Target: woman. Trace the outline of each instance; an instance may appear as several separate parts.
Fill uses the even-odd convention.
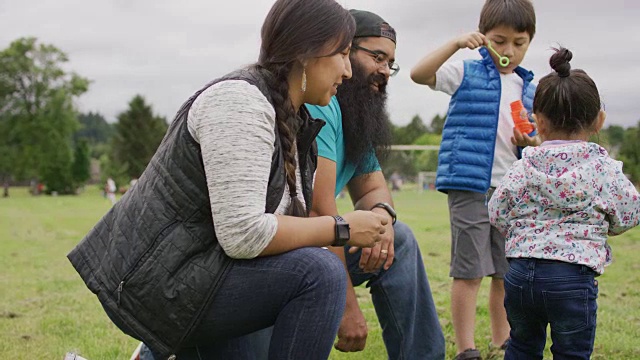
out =
[[[323,247],[334,245],[373,246],[383,232],[386,219],[371,212],[353,212],[345,215],[344,220],[325,217],[307,218],[316,159],[315,137],[323,123],[309,118],[303,103],[327,105],[342,80],[351,77],[349,52],[355,26],[350,14],[333,0],[277,0],[262,26],[262,44],[258,63],[214,81],[195,94],[182,106],[155,155],[135,186],[113,207],[68,257],[87,285],[98,297],[110,318],[123,332],[146,343],[153,351],[156,359],[183,358],[198,352],[198,346],[221,342],[273,325],[270,359],[328,358],[344,308],[346,281],[340,261]],[[350,227],[350,240],[343,232]]]

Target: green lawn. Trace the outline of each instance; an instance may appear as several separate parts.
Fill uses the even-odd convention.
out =
[[[76,351],[90,360],[127,359],[137,342],[121,333],[111,324],[94,297],[85,286],[64,256],[109,208],[111,204],[92,188],[81,196],[67,197],[32,197],[23,189],[13,189],[9,199],[0,198],[0,359],[61,359],[66,351]],[[600,289],[598,324],[594,359],[640,359],[640,241],[640,230],[634,230],[611,240],[615,262],[599,279]],[[449,259],[449,236],[448,213],[445,195],[433,192],[403,191],[394,195],[399,218],[411,226],[419,240],[440,319],[447,341],[448,359],[454,356],[453,331],[450,324],[448,263]],[[334,351],[330,359],[386,359],[386,354],[373,307],[366,289],[362,287],[356,290],[368,321],[370,333],[366,350],[360,353],[344,354]],[[484,351],[489,341],[489,326],[486,305],[488,285],[487,280],[483,285],[479,298],[476,343]],[[349,201],[342,199],[339,207],[345,212],[349,207]],[[547,349],[546,357],[551,358]]]

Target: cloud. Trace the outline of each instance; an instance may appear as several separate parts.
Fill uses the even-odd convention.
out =
[[[0,23],[4,25],[0,37],[0,49],[22,36],[37,36],[42,42],[54,44],[70,56],[70,68],[93,81],[89,91],[77,101],[81,111],[98,111],[113,121],[135,94],[141,94],[152,104],[155,112],[171,119],[181,103],[206,82],[257,59],[260,27],[273,1],[269,0],[243,0],[223,1],[187,0],[183,1],[119,0],[104,1],[86,0],[0,0]],[[562,44],[575,52],[571,66],[584,68],[596,81],[606,104],[609,124],[636,125],[640,117],[640,104],[637,100],[637,81],[640,77],[640,43],[634,35],[640,32],[640,2],[620,0],[535,0],[537,19],[537,32],[523,65],[533,70],[538,78],[549,72],[548,59],[551,46]],[[417,113],[428,123],[435,114],[445,114],[449,97],[413,83],[409,78],[410,68],[423,56],[456,36],[476,29],[482,0],[401,0],[338,0],[344,7],[364,9],[377,12],[393,25],[398,33],[397,60],[403,70],[389,84],[389,111],[395,124],[406,124]],[[477,56],[474,52],[463,50],[454,55],[454,60]]]

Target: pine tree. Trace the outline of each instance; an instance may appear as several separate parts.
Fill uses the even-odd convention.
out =
[[[76,142],[75,146],[74,159],[71,171],[74,182],[79,186],[83,185],[90,177],[90,170],[91,164],[89,144],[85,139],[81,139]]]
[[[112,157],[111,161],[113,166],[123,170],[124,174],[111,174],[115,176],[123,176],[128,177],[128,179],[140,177],[160,143],[167,129],[167,124],[165,118],[153,115],[151,106],[147,104],[142,96],[137,95],[130,101],[128,110],[121,113],[117,116],[118,121],[115,125],[115,133],[112,140]]]

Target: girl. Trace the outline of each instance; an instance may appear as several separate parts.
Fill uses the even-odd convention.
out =
[[[543,142],[539,147],[525,147],[521,160],[515,162],[500,184],[489,204],[490,220],[506,237],[506,253],[510,266],[505,279],[505,306],[511,329],[505,359],[542,359],[545,345],[547,324],[551,324],[552,352],[555,358],[590,359],[595,339],[598,286],[597,278],[611,261],[611,250],[607,242],[607,235],[616,235],[638,225],[640,208],[637,190],[622,172],[622,163],[610,158],[605,149],[586,140],[602,128],[606,114],[601,109],[600,97],[594,81],[582,70],[571,70],[570,61],[573,53],[561,47],[550,59],[551,67],[556,71],[541,79],[535,93],[533,115]]]

